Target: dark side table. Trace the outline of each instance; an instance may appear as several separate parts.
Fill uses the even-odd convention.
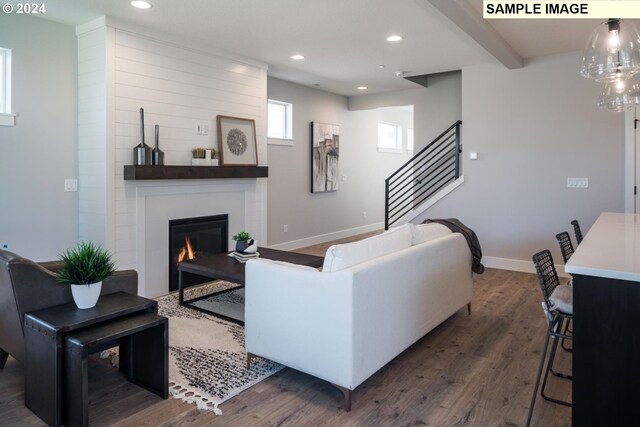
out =
[[[62,410],[63,352],[64,338],[67,333],[138,313],[157,312],[157,301],[121,292],[100,296],[96,307],[89,309],[79,309],[72,303],[52,307],[25,314],[24,323],[25,351],[25,405],[50,426],[62,426]]]

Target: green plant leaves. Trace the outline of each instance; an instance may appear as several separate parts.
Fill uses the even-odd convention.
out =
[[[232,237],[232,240],[237,241],[246,241],[250,239],[251,237],[249,233],[245,231],[243,231],[236,234]]]
[[[110,252],[91,242],[81,242],[75,247],[69,249],[61,254],[60,258],[63,264],[62,268],[57,272],[56,277],[57,281],[64,284],[89,284],[99,282],[109,276],[116,269]]]

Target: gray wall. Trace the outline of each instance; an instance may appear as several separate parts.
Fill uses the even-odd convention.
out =
[[[433,87],[383,94],[348,98],[273,78],[268,78],[268,98],[293,103],[293,147],[268,145],[269,174],[268,185],[268,233],[270,245],[293,241],[369,225],[380,225],[384,220],[384,179],[410,158],[407,154],[377,153],[377,121],[394,121],[393,112],[375,109],[380,107],[414,105],[414,127],[416,148],[430,140],[460,117],[460,77],[457,75],[434,83]],[[310,125],[313,121],[340,125],[340,174],[346,174],[347,181],[340,181],[340,189],[333,193],[310,193]],[[288,224],[289,231],[284,233],[283,224]],[[406,139],[406,127],[402,136]]]
[[[63,192],[64,178],[77,178],[77,48],[74,28],[49,21],[26,16],[0,14],[0,46],[12,49],[12,109],[17,115],[15,128],[0,126],[0,228],[0,246],[7,243],[9,250],[36,260],[54,259],[60,251],[78,242],[78,211],[77,192]]]
[[[452,194],[426,212],[427,217],[457,217],[477,231],[485,256],[522,260],[530,264],[532,253],[547,248],[551,249],[556,263],[563,263],[554,235],[562,231],[571,231],[570,221],[577,217],[585,233],[602,211],[624,211],[624,115],[599,110],[595,104],[602,86],[579,76],[580,52],[539,58],[529,61],[523,69],[508,70],[498,65],[485,65],[466,68],[462,72],[463,168],[466,182]],[[589,177],[589,189],[570,189],[566,187],[567,177]],[[471,150],[480,153],[477,161],[467,160]]]

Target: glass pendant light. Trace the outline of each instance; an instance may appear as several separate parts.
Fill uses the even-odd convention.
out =
[[[631,22],[619,19],[609,19],[597,27],[591,35],[585,49],[580,72],[582,76],[601,82],[610,82],[628,78],[640,72],[640,35],[635,27]]]
[[[640,105],[640,84],[633,79],[629,80],[619,79],[619,80],[607,83],[605,86],[603,91],[598,100],[598,106],[603,109],[614,112],[622,112]]]

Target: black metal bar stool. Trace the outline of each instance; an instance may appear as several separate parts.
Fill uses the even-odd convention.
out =
[[[560,233],[555,236],[559,244],[562,256],[565,264],[566,264],[574,252],[574,249],[568,232],[565,231]]]
[[[573,220],[572,219],[571,224],[573,226],[576,239],[577,243],[577,245],[580,245],[583,239],[583,237],[578,220]]]
[[[533,259],[544,300],[543,305],[548,325],[546,337],[527,419],[526,426],[530,424],[543,370],[544,370],[544,377],[541,390],[541,396],[546,400],[562,405],[572,407],[571,403],[550,397],[544,394],[549,372],[553,373],[562,378],[571,379],[570,375],[561,374],[553,372],[553,365],[559,340],[564,339],[572,340],[573,336],[562,332],[566,322],[571,321],[573,312],[573,287],[560,284],[550,251],[544,250],[533,255]],[[550,338],[554,338],[546,370],[544,369]]]

